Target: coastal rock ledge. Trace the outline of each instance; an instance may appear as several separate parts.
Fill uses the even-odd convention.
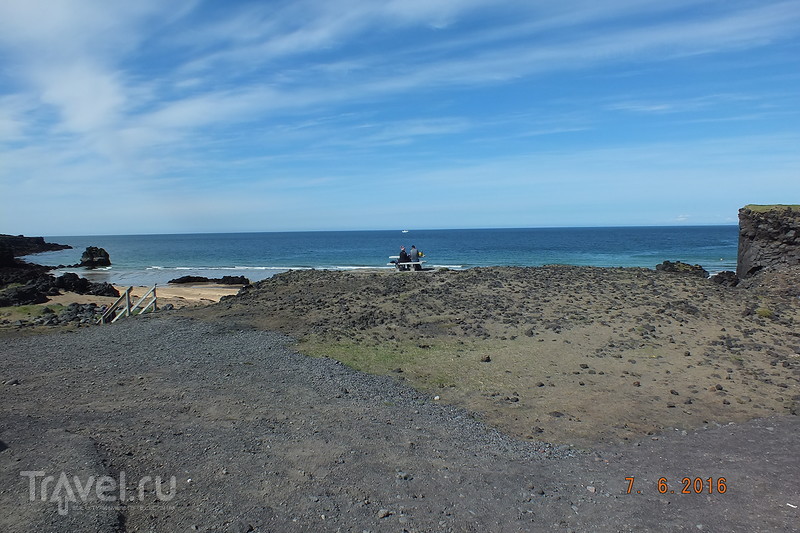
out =
[[[764,268],[800,265],[800,205],[748,205],[739,210],[739,236],[737,266],[737,276],[741,279],[751,276]]]
[[[0,234],[0,266],[13,266],[16,264],[13,259],[14,258],[43,252],[70,249],[73,247],[67,245],[45,242],[44,237],[28,237],[21,235],[15,235]]]

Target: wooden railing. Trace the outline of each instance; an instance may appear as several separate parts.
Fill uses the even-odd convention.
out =
[[[144,313],[148,311],[155,312],[157,309],[157,301],[156,286],[154,285],[147,293],[138,300],[135,304],[131,305],[131,294],[133,287],[126,289],[122,295],[110,306],[106,310],[98,321],[97,324],[106,324],[115,322],[122,317],[127,317]],[[144,302],[145,306],[139,309]],[[152,298],[149,301],[145,302],[148,298]]]

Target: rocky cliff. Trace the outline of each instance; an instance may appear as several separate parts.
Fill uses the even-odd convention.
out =
[[[800,205],[775,205],[769,206],[749,205],[739,210],[739,238],[737,268],[737,276],[744,279],[764,268],[776,266],[789,266],[800,265]]]
[[[27,237],[20,235],[16,236],[10,235],[0,234],[0,248],[10,251],[13,257],[23,256],[38,253],[72,248],[72,246],[45,242],[44,237]]]

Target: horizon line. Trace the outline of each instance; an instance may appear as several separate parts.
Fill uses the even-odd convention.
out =
[[[625,225],[573,226],[506,226],[466,228],[457,227],[421,228],[347,229],[308,229],[286,230],[248,230],[209,232],[207,231],[156,233],[116,233],[69,235],[28,235],[32,237],[54,238],[59,237],[100,237],[157,236],[206,235],[233,235],[271,233],[339,233],[408,231],[407,233],[425,231],[475,231],[498,230],[540,230],[563,229],[623,229],[646,228],[692,228],[738,226],[738,222],[733,223],[681,224],[637,224]],[[26,236],[23,234],[5,234],[12,236]]]

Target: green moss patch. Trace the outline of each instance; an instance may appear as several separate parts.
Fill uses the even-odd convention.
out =
[[[38,304],[36,305],[26,305],[18,306],[0,307],[0,318],[12,320],[27,319],[39,317],[46,313],[45,309],[49,308],[53,313],[58,314],[66,308],[60,304]]]
[[[754,212],[761,213],[776,210],[780,210],[791,209],[789,210],[800,212],[800,205],[796,204],[776,204],[768,205],[750,204],[745,206],[744,208]]]

